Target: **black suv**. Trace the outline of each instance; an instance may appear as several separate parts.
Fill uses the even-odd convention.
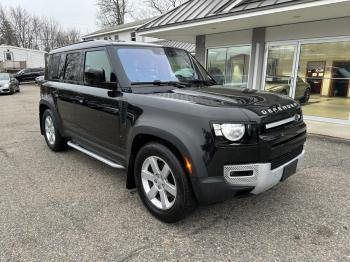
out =
[[[185,50],[146,44],[99,41],[91,41],[57,49],[50,53],[45,82],[41,86],[40,115],[41,132],[44,136],[49,147],[54,151],[65,150],[68,146],[76,149],[115,168],[125,168],[127,172],[126,188],[137,188],[142,200],[151,213],[163,221],[176,222],[198,204],[205,204],[222,201],[237,194],[249,193],[258,194],[267,190],[295,173],[297,166],[303,158],[306,129],[299,103],[284,96],[247,89],[241,90],[218,86],[200,64]]]
[[[39,76],[43,76],[45,71],[44,68],[26,68],[28,69],[24,69],[16,73],[14,76],[19,82],[29,81],[33,81]]]

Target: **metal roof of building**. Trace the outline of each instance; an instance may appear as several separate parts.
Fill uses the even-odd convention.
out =
[[[269,9],[308,2],[313,2],[319,0],[190,0],[165,14],[144,24],[144,25],[137,29],[137,31],[145,31],[152,30],[157,28],[170,26],[180,24],[189,23],[194,21],[207,20],[223,16],[230,16],[243,13],[253,12],[259,10]]]
[[[195,49],[195,44],[182,42],[170,40],[160,40],[158,41],[152,42],[152,43],[166,47],[171,47],[183,49],[191,53],[195,53],[196,47]]]
[[[155,18],[150,18],[152,19],[148,19],[140,20],[132,22],[105,28],[88,34],[81,37],[84,39],[98,35],[102,35],[111,33],[112,32],[117,32],[126,30],[139,27],[139,26],[143,25],[148,22]]]

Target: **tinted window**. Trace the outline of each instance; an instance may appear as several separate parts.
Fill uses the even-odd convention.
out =
[[[48,77],[50,79],[58,79],[59,77],[59,70],[60,60],[61,56],[59,55],[51,55],[49,60]]]
[[[111,67],[107,56],[107,54],[103,51],[94,51],[90,52],[87,52],[86,55],[85,59],[84,76],[84,80],[85,84],[90,85],[99,85],[105,83],[115,82],[115,79],[110,79],[113,78]]]
[[[73,81],[79,81],[80,79],[80,53],[70,53],[72,54],[67,54],[66,58],[66,62],[65,71],[64,80]]]

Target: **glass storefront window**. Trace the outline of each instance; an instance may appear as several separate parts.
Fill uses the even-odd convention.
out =
[[[208,49],[208,57],[207,68],[212,77],[216,80],[218,84],[230,87],[243,88],[247,88],[248,77],[250,58],[251,46],[239,46],[235,47],[210,49]]]
[[[279,45],[275,46],[268,46],[268,54],[266,70],[265,90],[270,92],[277,93],[289,96],[293,78],[292,77],[294,65],[294,59],[295,55],[296,45]]]
[[[219,48],[217,49],[209,49],[208,52],[208,57],[207,68],[209,73],[219,85],[223,85],[225,80],[224,79],[224,75],[226,67],[227,48]]]
[[[345,120],[349,120],[350,116],[350,41],[341,41],[339,42],[318,43],[306,44],[301,44],[298,76],[308,88],[309,92],[309,98],[304,100],[303,108],[305,115]],[[296,97],[304,94],[298,94],[298,83],[296,89]]]

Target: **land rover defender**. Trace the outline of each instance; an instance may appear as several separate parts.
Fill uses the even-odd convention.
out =
[[[54,151],[62,151],[70,147],[78,150],[112,167],[126,170],[126,185],[128,189],[137,188],[140,198],[152,214],[162,221],[177,222],[198,204],[216,203],[239,194],[249,193],[258,194],[264,192],[295,173],[304,155],[304,144],[306,140],[306,129],[300,105],[286,96],[248,89],[236,89],[218,85],[200,64],[185,50],[142,43],[92,41],[63,47],[50,52],[44,81],[41,85],[41,98],[39,108],[41,132],[49,148]]]

